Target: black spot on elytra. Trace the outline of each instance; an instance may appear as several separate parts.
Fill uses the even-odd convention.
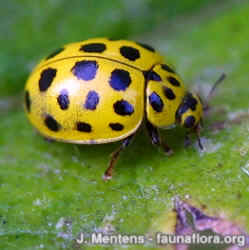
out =
[[[130,85],[131,81],[130,75],[128,71],[120,69],[116,69],[112,71],[111,76],[109,80],[109,83],[112,88],[118,91],[122,90],[124,91]]]
[[[138,49],[128,46],[122,46],[120,49],[120,51],[121,55],[127,59],[131,60],[129,61],[134,61],[138,59],[139,57],[140,59],[140,53]]]
[[[153,71],[149,71],[151,72],[148,72],[147,77],[148,80],[158,81],[162,81],[161,77],[160,76],[160,75]]]
[[[175,73],[175,72],[172,68],[165,64],[161,64],[161,68],[166,71],[171,73]]]
[[[159,95],[155,92],[152,92],[150,96],[149,95],[149,100],[151,107],[152,105],[153,110],[155,110],[157,112],[161,112],[163,110],[163,106],[164,106],[163,102]]]
[[[83,122],[77,122],[76,126],[77,124],[77,130],[81,132],[91,132],[92,130],[92,128],[90,124]]]
[[[31,105],[31,101],[29,91],[25,91],[25,105],[28,112],[30,112]]]
[[[173,90],[167,87],[163,86],[163,90],[164,94],[165,95],[167,99],[172,100],[176,98],[175,94],[174,94]]]
[[[117,131],[121,131],[125,128],[124,127],[122,124],[118,123],[110,123],[109,125],[112,130]]]
[[[95,110],[99,102],[99,96],[97,92],[93,91],[89,91],[87,95],[86,100],[84,106],[87,109],[91,110]]]
[[[49,88],[52,83],[55,76],[56,76],[57,70],[53,68],[48,68],[44,70],[41,73],[39,81],[39,87],[40,91],[45,91]]]
[[[180,86],[180,82],[175,78],[170,76],[171,77],[167,77],[168,81],[174,86]]]
[[[116,113],[123,116],[127,115],[131,115],[134,111],[134,109],[133,105],[128,102],[129,101],[124,100],[120,100],[120,101],[115,102],[113,105],[115,113]]]
[[[76,62],[73,68],[72,69],[73,74],[80,80],[88,81],[94,79],[96,75],[98,69],[98,65],[96,61],[92,61],[84,60],[82,61]]]
[[[45,122],[46,127],[52,131],[56,132],[60,130],[61,127],[59,123],[50,115],[46,115],[44,122]]]
[[[146,49],[152,52],[155,52],[155,49],[152,47],[150,45],[138,42],[136,42],[137,44]]]
[[[61,109],[64,110],[68,109],[69,105],[69,100],[68,91],[66,89],[62,89],[64,90],[61,90],[60,94],[57,98],[57,101]]]
[[[47,56],[46,60],[50,59],[54,57],[63,51],[64,51],[64,48],[58,48],[58,49],[54,51],[48,56]]]
[[[106,49],[106,45],[103,43],[91,43],[83,45],[82,45],[80,49],[80,51],[91,53],[101,53],[105,51]]]
[[[193,116],[189,116],[185,119],[184,123],[184,127],[187,128],[192,128],[194,126],[195,122],[195,117]]]

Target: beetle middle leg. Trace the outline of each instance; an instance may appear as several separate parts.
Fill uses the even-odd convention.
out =
[[[148,132],[151,139],[152,144],[154,145],[161,146],[165,154],[169,156],[173,154],[173,150],[164,142],[161,139],[157,128],[147,120],[146,121],[146,127]]]
[[[111,157],[111,161],[110,159],[109,165],[104,174],[103,178],[104,180],[108,180],[112,178],[112,175],[113,169],[118,159],[121,152],[130,144],[133,137],[135,133],[129,136],[125,139],[123,140],[121,145],[118,148],[118,149],[113,152],[112,151]]]

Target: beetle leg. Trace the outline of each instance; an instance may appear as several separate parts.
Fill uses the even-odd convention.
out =
[[[103,178],[104,180],[108,180],[112,178],[112,175],[113,169],[118,159],[120,154],[130,143],[134,135],[133,133],[132,135],[131,135],[122,141],[122,143],[118,148],[118,149],[113,152],[112,151],[111,157],[111,161],[110,159],[109,165],[104,174]]]
[[[190,133],[188,132],[186,132],[184,142],[184,147],[188,147],[192,144],[190,136]]]
[[[169,155],[173,154],[173,150],[164,142],[161,139],[157,128],[147,120],[146,121],[146,127],[148,132],[151,139],[151,141],[153,145],[161,146],[166,155],[171,156]]]
[[[198,141],[198,145],[201,150],[204,150],[204,148],[201,141],[200,132],[201,128],[199,123],[195,129],[195,131]]]

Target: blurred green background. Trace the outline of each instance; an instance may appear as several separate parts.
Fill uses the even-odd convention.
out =
[[[158,221],[157,230],[168,227],[162,218],[173,210],[172,199],[177,196],[183,199],[190,198],[196,206],[206,205],[206,214],[218,216],[223,215],[244,230],[249,232],[249,213],[248,209],[249,189],[249,125],[248,121],[249,79],[248,73],[249,63],[248,29],[249,1],[237,0],[218,1],[210,0],[178,0],[174,1],[156,0],[104,0],[100,1],[58,0],[14,0],[6,1],[0,0],[0,47],[0,132],[0,249],[87,249],[74,243],[74,239],[81,232],[102,231],[111,226],[117,233],[147,233],[153,230],[153,221]],[[67,43],[100,36],[130,39],[150,44],[158,49],[167,60],[175,65],[177,70],[190,88],[199,85],[206,91],[222,72],[227,73],[227,79],[219,88],[211,104],[215,109],[206,120],[202,135],[206,152],[200,153],[195,146],[188,148],[183,147],[184,131],[177,129],[162,132],[163,137],[171,144],[176,154],[168,158],[150,144],[148,137],[141,131],[134,142],[120,158],[112,182],[104,183],[101,178],[109,159],[109,155],[119,144],[86,146],[58,143],[48,143],[35,133],[25,116],[22,107],[22,92],[29,73],[39,60],[55,49]],[[217,129],[213,124],[224,120],[224,129]],[[141,249],[141,246],[129,246],[129,249]],[[219,114],[218,108],[225,110]],[[148,245],[148,249],[156,246]]]
[[[1,76],[0,95],[11,95],[22,91],[23,87],[23,83],[34,64],[42,57],[58,47],[70,42],[83,40],[88,38],[102,36],[114,38],[129,38],[153,31],[159,25],[163,26],[175,16],[191,12],[213,1],[199,0],[179,0],[175,2],[158,0],[136,0],[132,1],[120,0],[106,0],[102,1],[94,0],[89,1],[79,0],[70,1],[62,0],[45,0],[41,1],[21,0],[6,1],[8,2],[3,1],[3,6],[0,11],[1,23],[0,22],[1,38],[1,49],[0,59],[1,67],[0,72]]]

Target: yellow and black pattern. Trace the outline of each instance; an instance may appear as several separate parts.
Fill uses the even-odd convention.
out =
[[[95,38],[91,39],[66,45],[62,48],[56,50],[38,64],[37,68],[47,65],[55,61],[63,60],[67,58],[75,58],[84,56],[93,57],[98,57],[107,58],[111,60],[123,63],[140,70],[148,70],[154,65],[158,63],[162,63],[163,59],[161,55],[154,50],[151,46],[144,44],[131,41],[123,40],[113,40],[106,38]]]
[[[134,132],[139,126],[142,121],[144,113],[144,92],[145,80],[142,72],[125,65],[108,61],[110,60],[84,57],[85,58],[70,59],[54,62],[46,67],[42,67],[33,73],[27,82],[25,95],[26,101],[26,108],[29,117],[32,123],[44,136],[57,140],[78,143],[103,143],[122,139]]]
[[[149,77],[149,80],[147,84],[146,94],[147,98],[146,99],[147,103],[146,107],[147,117],[150,122],[157,127],[169,127],[175,124],[176,120],[175,115],[178,108],[181,103],[186,91],[181,79],[175,72],[172,68],[167,65],[163,64],[157,64],[153,69],[153,74],[157,74],[158,76],[157,78],[153,77]]]
[[[33,71],[28,80],[25,89],[25,104],[28,117],[37,130],[47,138],[73,143],[91,144],[96,143],[106,143],[125,139],[137,130],[144,118],[148,119],[155,127],[168,127],[177,123],[188,128],[198,125],[202,112],[202,106],[198,97],[187,92],[180,78],[170,66],[163,63],[162,57],[150,46],[135,42],[123,40],[112,40],[105,38],[98,38],[70,44],[58,49],[41,61]]]

